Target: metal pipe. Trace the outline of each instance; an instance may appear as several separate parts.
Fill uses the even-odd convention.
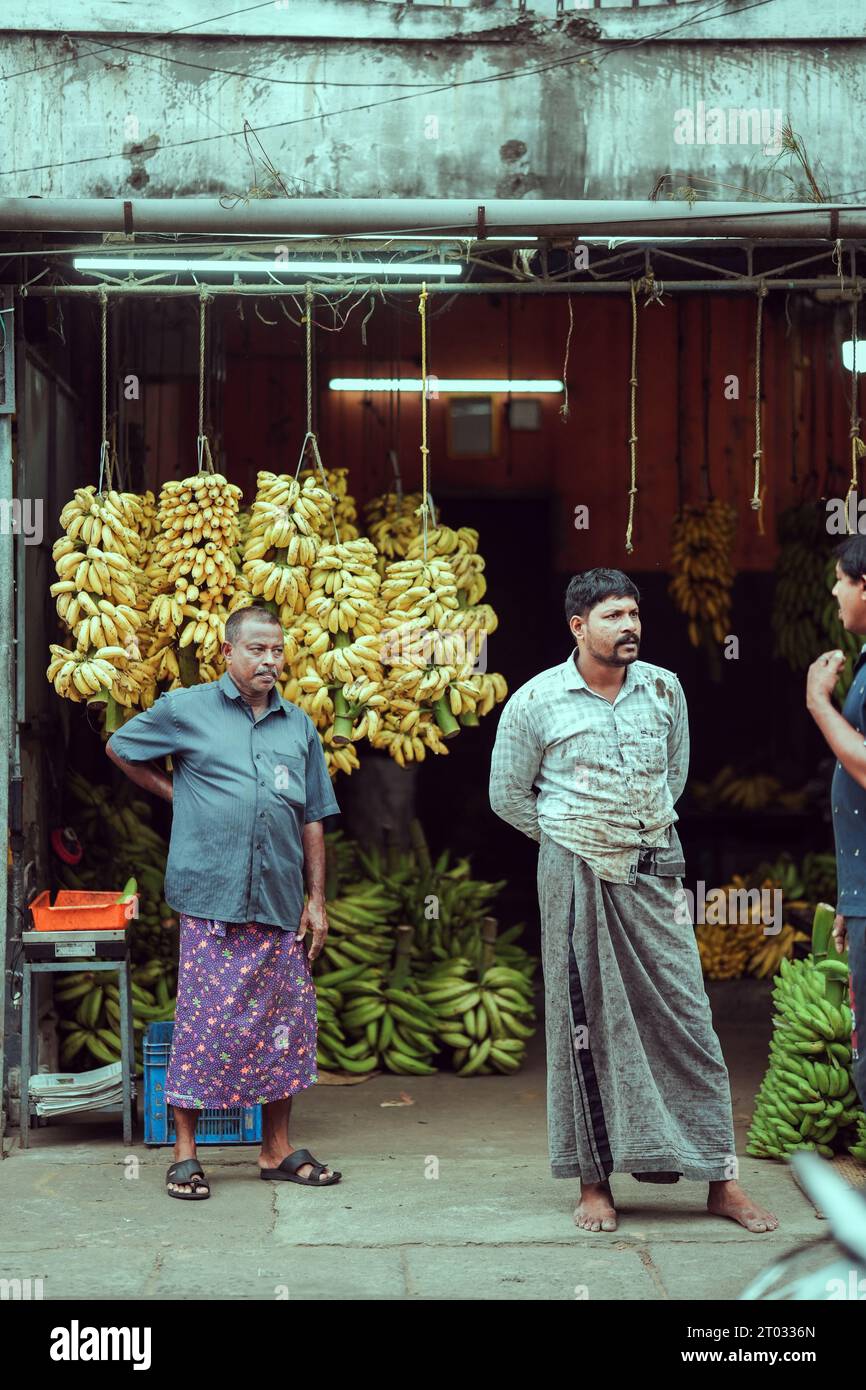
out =
[[[768,290],[854,290],[863,288],[862,279],[830,275],[820,278],[787,278],[741,277],[735,280],[670,280],[658,275],[655,283],[663,286],[664,293],[710,292],[749,293],[763,286]],[[519,282],[425,283],[428,294],[458,295],[463,294],[576,294],[587,293],[630,294],[632,280],[617,281],[543,282]],[[35,285],[26,290],[27,295],[39,297],[96,296],[104,287],[110,295],[140,297],[199,297],[199,286],[120,283],[96,284],[90,285]],[[354,289],[360,294],[419,295],[423,284],[395,284],[364,281],[356,283],[318,284],[312,281],[312,290],[317,295],[344,295]],[[291,285],[279,284],[257,285],[207,285],[208,296],[267,298],[303,295],[304,282]]]
[[[8,1119],[6,1081],[6,1031],[11,978],[9,974],[11,945],[18,930],[18,918],[10,913],[10,889],[7,855],[10,816],[9,793],[17,726],[15,720],[14,652],[15,632],[14,622],[15,548],[11,528],[0,527],[0,747],[3,751],[4,764],[0,780],[0,846],[3,852],[0,867],[0,1038],[0,1157],[4,1156],[3,1139]],[[0,287],[0,309],[3,315],[0,354],[0,498],[13,499],[14,493],[11,423],[15,409],[14,350],[15,339],[11,295],[8,287]]]
[[[345,234],[352,232],[499,235],[523,234],[576,236],[709,235],[784,238],[818,237],[831,240],[866,237],[866,204],[848,204],[711,202],[698,203],[639,200],[373,199],[258,199],[228,208],[214,198],[75,199],[0,198],[0,229],[10,231],[260,234],[300,233]]]

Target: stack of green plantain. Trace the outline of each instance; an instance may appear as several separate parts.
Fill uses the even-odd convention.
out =
[[[86,1060],[88,1053],[96,1067],[121,1060],[121,1018],[119,989],[110,972],[84,970],[64,976],[54,993],[55,1004],[62,1013],[72,1012],[72,1017],[62,1017],[59,1026],[61,1034],[60,1061],[67,1067],[78,1059]],[[168,1020],[174,1017],[174,1001],[169,998],[165,977],[153,967],[133,968],[131,986],[136,1075],[142,1075],[141,1038],[149,1022],[156,1020]],[[155,984],[155,990],[148,989],[148,983]]]
[[[458,1075],[488,1074],[494,1070],[507,1073],[519,1070],[525,1059],[526,1043],[534,1034],[535,1009],[532,1000],[532,983],[522,971],[506,966],[491,964],[476,970],[466,958],[451,957],[428,968],[420,988],[423,1001],[434,1010],[438,1019],[437,1034],[445,1044],[453,1049],[453,1065]]]
[[[516,943],[522,923],[497,938],[495,922],[485,914],[505,882],[488,883],[471,878],[468,858],[450,869],[447,850],[433,865],[420,823],[416,819],[410,826],[412,850],[400,854],[392,844],[385,858],[375,848],[366,851],[338,833],[326,836],[328,871],[326,891],[329,938],[313,971],[319,1003],[319,1066],[364,1074],[381,1065],[398,1074],[429,1075],[436,1071],[436,1056],[449,1048],[459,1075],[518,1071],[533,1030],[532,977],[538,961]]]
[[[776,1006],[769,1068],[759,1089],[746,1150],[752,1156],[782,1158],[800,1149],[812,1149],[829,1158],[834,1154],[833,1140],[853,1151],[859,1146],[855,1138],[862,1114],[851,1076],[851,1011],[845,999],[848,975],[847,956],[839,956],[830,940],[835,910],[823,902],[816,909],[812,937],[812,952],[805,960],[783,960],[773,994]]]

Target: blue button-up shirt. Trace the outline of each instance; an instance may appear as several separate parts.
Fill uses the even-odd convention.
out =
[[[839,914],[855,917],[866,917],[866,791],[837,760],[831,786],[831,797],[838,883],[836,909]],[[855,665],[852,683],[842,709],[843,718],[866,739],[866,645]]]
[[[227,671],[217,681],[163,693],[150,708],[131,718],[108,742],[113,752],[126,761],[139,762],[171,755],[173,770],[173,819],[165,882],[165,899],[176,912],[209,920],[272,924],[292,933],[298,929],[304,903],[304,863],[302,826],[339,813],[319,736],[308,714],[270,689],[268,709],[257,719]]]

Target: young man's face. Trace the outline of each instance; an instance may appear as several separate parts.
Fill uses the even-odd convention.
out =
[[[831,591],[839,606],[841,620],[846,630],[858,634],[866,634],[866,581],[864,577],[854,580],[844,573],[837,561],[836,568],[836,582]]]
[[[632,598],[611,596],[598,603],[582,619],[578,614],[571,619],[570,627],[578,643],[578,653],[584,650],[598,661],[611,666],[626,666],[638,657],[641,633],[638,603]]]

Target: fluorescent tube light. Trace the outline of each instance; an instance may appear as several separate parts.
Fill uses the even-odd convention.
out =
[[[461,393],[506,393],[547,394],[560,393],[563,389],[563,382],[553,379],[451,379],[431,375],[427,377],[428,390],[446,394]],[[353,392],[392,392],[421,393],[423,381],[419,378],[347,378],[337,377],[330,379],[329,386],[332,391]]]
[[[462,273],[462,266],[455,264],[393,262],[300,260],[269,262],[257,260],[186,259],[178,257],[76,257],[73,261],[74,269],[84,271],[192,272],[198,274],[248,274],[263,273],[276,275],[319,274],[352,276],[365,275],[391,275],[423,277],[458,276]]]

